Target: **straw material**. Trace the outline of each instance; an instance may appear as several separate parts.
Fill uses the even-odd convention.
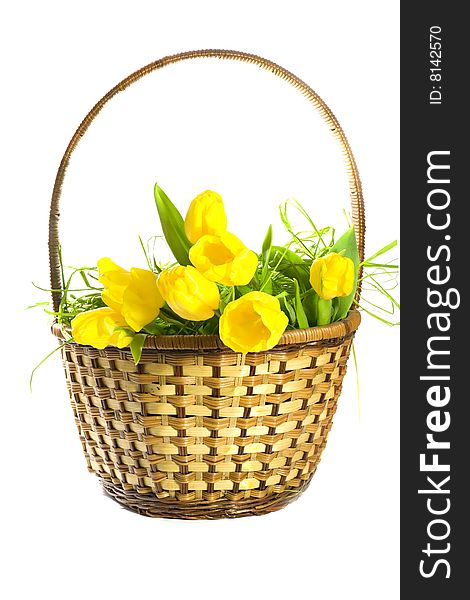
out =
[[[136,366],[128,349],[121,350],[111,347],[101,350],[69,343],[62,348],[66,376],[76,421],[89,469],[101,479],[106,493],[127,508],[144,515],[191,519],[233,517],[276,511],[297,497],[307,486],[320,460],[341,388],[352,339],[360,321],[358,311],[351,311],[347,319],[327,326],[285,332],[278,346],[268,352],[240,355],[225,347],[218,336],[147,336],[140,365]],[[143,77],[164,67],[186,60],[213,58],[245,62],[269,71],[297,89],[316,109],[339,144],[347,171],[352,213],[360,260],[364,258],[365,217],[361,182],[354,157],[346,137],[335,116],[314,90],[293,74],[269,60],[240,51],[211,49],[185,52],[160,59],[129,75],[99,100],[82,121],[66,148],[57,173],[51,199],[49,226],[49,256],[53,307],[57,312],[62,296],[58,224],[63,181],[73,152],[93,121],[109,100]],[[53,333],[63,339],[62,329],[55,323]]]
[[[279,509],[298,495],[308,484],[319,462],[335,412],[353,336],[360,320],[356,310],[343,323],[346,337],[307,343],[295,342],[277,346],[270,351],[243,355],[227,349],[189,351],[145,349],[140,364],[135,366],[129,350],[110,347],[100,350],[72,343],[62,349],[66,376],[77,426],[89,469],[101,478],[107,493],[126,507],[145,515],[181,518],[216,518],[260,514]]]

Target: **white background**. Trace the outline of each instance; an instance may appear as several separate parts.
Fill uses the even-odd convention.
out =
[[[102,495],[97,481],[86,470],[70,408],[59,357],[52,358],[37,372],[32,395],[28,388],[29,371],[55,344],[42,311],[23,311],[24,306],[45,298],[30,285],[31,280],[48,286],[47,243],[48,204],[59,160],[76,126],[99,97],[132,71],[162,56],[187,49],[223,47],[249,51],[274,60],[308,82],[332,108],[349,138],[362,176],[367,210],[367,254],[398,236],[398,2],[237,1],[120,2],[116,1],[62,3],[46,0],[3,4],[0,17],[0,43],[3,87],[0,101],[2,308],[1,408],[2,561],[1,595],[8,600],[38,598],[182,598],[248,598],[320,597],[326,600],[398,598],[399,450],[398,331],[365,317],[356,339],[361,385],[361,414],[359,418],[352,361],[328,444],[310,487],[296,503],[273,515],[229,521],[199,522],[152,520],[129,513]],[[231,229],[257,250],[280,201],[292,195],[302,201],[320,224],[344,225],[341,209],[349,207],[346,181],[338,149],[308,103],[284,83],[254,66],[201,61],[164,69],[116,98],[103,112],[77,150],[64,187],[61,233],[66,263],[92,263],[106,253],[125,266],[144,266],[136,239],[139,233],[145,237],[158,232],[151,190],[156,179],[183,212],[193,196],[209,186],[225,198]]]

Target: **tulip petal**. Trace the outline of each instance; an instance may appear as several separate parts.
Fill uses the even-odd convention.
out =
[[[241,240],[231,233],[224,232],[219,235],[203,235],[192,247],[190,251],[190,259],[193,265],[209,280],[230,286],[245,285],[249,283],[253,277],[258,265],[258,258],[255,253],[245,247]]]
[[[139,331],[158,316],[160,308],[164,305],[164,301],[158,288],[157,277],[153,272],[147,270],[135,268],[131,268],[130,275],[131,275],[129,284],[124,291],[121,312],[126,321],[134,331]]]
[[[126,328],[127,324],[123,318],[119,313],[108,307],[105,307],[85,312],[78,315],[72,320],[72,336],[77,343],[84,345],[89,345],[99,349],[104,348],[109,345],[114,345],[121,348],[127,346],[131,341],[133,336],[125,331],[116,331],[117,328]]]
[[[263,292],[250,292],[237,300],[230,302],[226,307],[220,319],[219,326],[219,333],[223,343],[235,351],[243,353],[265,351],[275,346],[278,342],[288,324],[288,318],[281,310],[279,302],[276,298]]]
[[[196,321],[203,321],[209,319],[214,315],[214,311],[218,308],[220,301],[219,291],[215,283],[207,279],[192,266],[177,266],[163,271],[159,276],[158,281],[159,290],[163,298],[174,312],[185,319]]]
[[[185,232],[190,242],[194,244],[204,235],[217,235],[222,233],[226,230],[227,224],[227,219],[222,198],[217,192],[207,190],[192,200],[185,219],[184,226]]]
[[[135,331],[139,331],[146,325],[155,319],[164,303],[163,299],[158,289],[157,277],[152,271],[135,268],[128,271],[115,264],[110,258],[104,258],[97,262],[100,274],[99,279],[104,287],[102,298],[106,305],[119,313],[127,324]]]
[[[349,258],[334,252],[331,253],[314,261],[311,266],[310,273],[310,282],[313,288],[322,299],[327,300],[331,300],[337,297],[349,296],[353,291],[355,279],[355,269],[353,261]]]

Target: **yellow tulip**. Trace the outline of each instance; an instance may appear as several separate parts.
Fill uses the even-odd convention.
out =
[[[224,344],[236,352],[243,353],[265,351],[275,346],[279,341],[288,323],[288,318],[281,310],[278,299],[264,292],[253,291],[230,303],[226,307],[220,319],[219,326],[219,333]]]
[[[119,313],[108,307],[104,307],[79,314],[72,321],[72,336],[77,343],[84,345],[89,345],[99,349],[102,349],[110,345],[120,348],[128,346],[134,337],[125,331],[120,330],[116,331],[118,327],[128,327],[127,323]]]
[[[137,332],[156,318],[164,302],[158,288],[157,277],[152,271],[132,267],[129,272],[120,267],[108,258],[103,258],[98,261],[99,280],[105,288],[102,294],[102,298],[106,305],[120,313],[131,328]]]
[[[214,282],[208,280],[192,266],[177,266],[163,271],[159,276],[158,283],[161,294],[172,310],[177,314],[185,319],[196,321],[201,321],[209,319],[214,315],[214,311],[218,308],[220,300],[219,293],[217,286]]]
[[[258,259],[255,253],[250,250],[234,235],[228,232],[224,232],[218,236],[210,235],[203,235],[190,250],[189,255],[192,264],[208,279],[229,286],[249,284],[258,266]]]
[[[354,262],[349,258],[333,252],[324,257],[317,259],[312,263],[310,271],[310,282],[313,288],[322,299],[326,300],[330,300],[336,297],[348,296],[352,292],[354,284]]]
[[[216,235],[225,231],[227,226],[227,220],[223,202],[221,196],[217,193],[213,191],[207,190],[192,200],[186,216],[184,226],[186,234],[191,243],[195,243],[204,235]]]

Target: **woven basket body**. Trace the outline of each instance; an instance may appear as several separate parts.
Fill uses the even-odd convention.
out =
[[[346,322],[349,333],[338,339],[278,346],[270,351],[243,355],[227,350],[144,350],[140,364],[136,366],[129,351],[112,348],[101,350],[75,344],[64,346],[63,357],[72,405],[89,470],[101,478],[106,491],[122,504],[142,514],[153,516],[193,518],[233,517],[276,510],[290,501],[308,484],[319,462],[335,412],[353,336],[359,322],[358,312],[352,312]]]
[[[98,475],[107,493],[127,508],[145,515],[181,518],[218,518],[260,514],[277,510],[295,498],[308,484],[319,462],[335,412],[352,340],[360,321],[359,313],[353,309],[345,320],[326,326],[285,332],[278,346],[267,352],[242,355],[227,349],[217,336],[147,336],[141,362],[136,367],[129,350],[110,347],[100,350],[72,343],[63,346],[62,353],[73,410],[89,470]],[[53,307],[58,310],[62,294],[58,229],[60,197],[66,170],[73,152],[94,119],[108,101],[144,76],[179,61],[203,58],[230,59],[249,63],[270,71],[299,90],[320,114],[341,147],[347,171],[353,219],[360,258],[364,258],[365,217],[361,185],[354,158],[341,126],[323,100],[308,86],[293,74],[272,62],[254,55],[229,50],[199,50],[166,57],[144,67],[119,83],[94,106],[77,129],[66,150],[58,170],[52,195],[49,228],[49,250]],[[63,339],[62,329],[56,323],[52,329],[56,336]]]

